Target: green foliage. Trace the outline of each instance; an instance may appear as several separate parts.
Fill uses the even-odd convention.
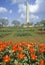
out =
[[[17,42],[22,41],[22,37],[23,39],[23,41],[30,41],[43,42],[45,43],[45,34],[44,33],[42,34],[38,34],[38,33],[42,27],[29,27],[31,28],[27,27],[28,28],[20,27],[6,27],[8,28],[3,27],[5,28],[0,28],[0,41],[3,40],[1,41],[5,40],[9,40],[12,39],[16,42],[19,41]],[[43,26],[43,28],[44,28],[44,27]],[[28,37],[27,38],[27,36],[28,36]],[[42,40],[42,38],[43,38],[43,39]]]
[[[42,23],[45,27],[45,20],[41,20],[40,23],[41,25]]]
[[[8,19],[1,18],[0,21],[1,26],[6,27],[7,26],[9,22],[8,23]]]
[[[11,24],[14,24],[14,26],[19,26],[20,24],[20,22],[16,20],[15,20],[11,22],[13,23]]]
[[[29,32],[20,32],[22,33],[18,32],[13,35],[15,36],[31,36],[33,35]]]

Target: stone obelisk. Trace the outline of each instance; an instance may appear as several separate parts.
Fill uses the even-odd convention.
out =
[[[26,5],[26,24],[29,23],[29,5],[27,0]]]

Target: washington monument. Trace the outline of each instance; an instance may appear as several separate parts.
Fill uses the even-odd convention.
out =
[[[26,23],[29,23],[29,5],[27,0],[26,3]]]

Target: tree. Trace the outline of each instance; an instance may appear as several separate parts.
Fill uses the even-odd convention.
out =
[[[0,21],[0,23],[2,27],[6,27],[7,26],[9,22],[8,23],[8,19],[1,18]]]
[[[0,26],[1,27],[2,27],[1,23]]]
[[[28,26],[32,26],[34,24],[31,22],[25,24]]]
[[[14,26],[19,26],[20,24],[20,22],[16,20],[13,20],[12,23]]]
[[[36,26],[41,26],[40,22],[36,22],[35,25]]]
[[[41,20],[43,21],[40,21],[40,25],[41,24],[45,26],[45,20]]]

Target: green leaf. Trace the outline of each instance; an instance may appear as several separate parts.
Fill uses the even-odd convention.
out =
[[[6,63],[5,62],[1,62],[0,65],[6,65]]]
[[[28,61],[28,58],[26,57],[24,57],[24,61]]]
[[[18,64],[18,61],[16,60],[15,59],[14,64]]]
[[[29,65],[29,64],[25,62],[24,65]]]

